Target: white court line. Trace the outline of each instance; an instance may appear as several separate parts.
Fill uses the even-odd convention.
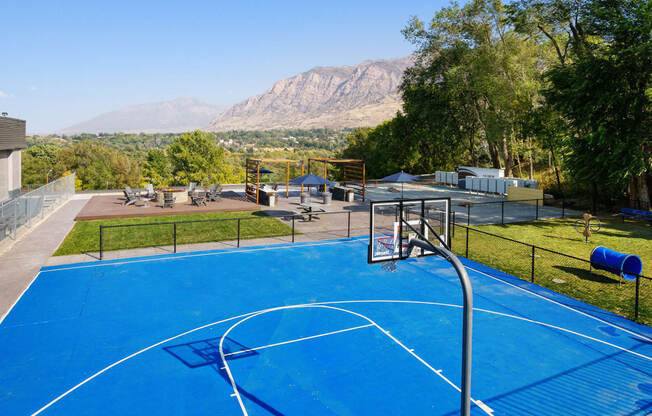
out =
[[[216,252],[173,256],[152,258],[147,259],[108,263],[78,266],[66,268],[60,268],[48,270],[42,270],[38,273],[52,272],[62,270],[68,270],[103,266],[120,265],[124,264],[155,261],[194,257],[258,251],[263,251],[281,249],[293,247],[304,247],[356,243],[363,243],[369,238],[364,236],[357,236],[347,240],[333,241],[316,243],[312,244],[306,243],[278,245],[269,247],[261,247],[249,249],[225,249],[222,251]],[[551,299],[524,288],[515,285],[470,266],[464,265],[465,268],[475,271],[492,279],[505,284],[562,307],[620,330],[651,342],[652,338],[646,336],[601,319],[597,317]]]
[[[474,311],[479,311],[511,318],[551,328],[568,333],[600,343],[604,344],[609,346],[632,354],[648,360],[652,360],[652,357],[636,352],[609,342],[592,337],[569,329],[519,316],[480,308],[473,308]],[[422,301],[383,300],[371,300],[369,301],[361,300],[359,301],[337,301],[314,304],[329,304],[352,303],[400,303],[421,304],[453,307],[458,308],[462,308],[462,305],[452,305],[434,302]]]
[[[542,299],[590,318],[605,324],[621,330],[631,335],[644,339],[648,341],[652,341],[652,338],[646,336],[633,331],[627,329],[620,326],[601,319],[595,316],[581,311],[567,305],[565,305],[559,302],[518,286],[508,282],[504,280],[493,276],[483,271],[474,268],[469,266],[464,266],[467,268],[510,286],[518,289]]]
[[[129,355],[119,360],[100,370],[63,393],[35,412],[31,415],[38,415],[52,405],[79,388],[114,367],[151,349],[173,340],[203,329],[226,322],[269,310],[273,310],[277,308],[270,308],[243,314],[206,324],[171,337],[151,345]],[[541,322],[532,320],[518,316],[482,309],[474,308],[474,310],[516,319],[553,328],[604,344],[652,361],[652,358],[613,344],[573,331]],[[297,307],[318,304],[324,305],[331,304],[362,303],[408,303],[450,307],[457,308],[462,308],[462,305],[457,305],[444,303],[423,301],[395,300],[352,300],[348,301],[335,301],[316,303],[293,305]]]
[[[0,325],[4,321],[23,296],[36,280],[40,273],[40,271],[36,273],[36,274],[29,283],[23,290],[20,294],[18,298],[13,302],[7,311],[3,315],[0,319]]]
[[[436,370],[427,362],[415,353],[414,350],[408,348],[388,331],[383,328],[370,318],[362,314],[346,309],[320,304],[308,304],[310,305],[290,306],[285,306],[253,314],[243,318],[231,326],[222,336],[220,340],[219,349],[220,355],[235,394],[244,416],[248,416],[248,413],[240,395],[238,388],[223,351],[223,342],[231,331],[241,324],[255,317],[271,312],[288,309],[309,308],[323,308],[335,310],[351,314],[359,317],[369,322],[406,351],[434,373],[459,392],[461,392],[461,388],[456,385],[449,379],[443,375],[441,370]],[[470,401],[477,406],[488,415],[492,416],[493,410],[483,403],[477,401],[471,397]]]
[[[366,324],[368,325],[363,325],[329,332],[301,338],[294,339],[287,341],[280,342],[242,350],[224,354],[225,357],[241,354],[254,351],[257,351],[269,348],[288,344],[318,338],[341,333],[352,331],[369,327],[374,326],[371,324]]]
[[[203,329],[238,318],[249,315],[249,313],[214,322],[195,328],[153,344],[127,356],[119,360],[97,372],[60,395],[32,414],[32,416],[39,414],[66,396],[85,384],[112,368],[134,357],[163,344],[173,340]]]
[[[267,247],[249,248],[228,248],[218,252],[201,253],[182,255],[160,255],[155,258],[151,258],[136,260],[131,260],[127,259],[123,261],[113,262],[109,260],[105,263],[100,263],[59,268],[44,270],[40,270],[41,273],[97,267],[103,267],[126,264],[180,259],[187,258],[209,256],[214,256],[226,254],[243,253],[249,252],[274,250],[288,248],[321,246],[325,245],[348,244],[346,243],[358,242],[358,240],[347,240],[345,241],[332,241],[316,243],[291,243],[291,245],[276,245]],[[358,237],[351,237],[354,239]]]

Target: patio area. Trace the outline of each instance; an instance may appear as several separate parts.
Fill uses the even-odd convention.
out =
[[[76,221],[116,218],[124,218],[150,216],[157,216],[187,214],[193,214],[207,212],[249,211],[260,209],[256,204],[245,200],[243,194],[232,191],[223,191],[221,194],[221,200],[216,202],[207,202],[206,205],[195,206],[189,201],[175,204],[173,208],[163,208],[162,202],[152,201],[142,201],[135,205],[124,206],[125,197],[122,195],[107,195],[93,196],[75,218]]]

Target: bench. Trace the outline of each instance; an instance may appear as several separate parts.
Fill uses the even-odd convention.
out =
[[[652,211],[647,211],[639,210],[628,208],[622,208],[617,215],[622,217],[624,223],[625,218],[639,219],[643,219],[648,221],[652,221]]]
[[[306,203],[298,205],[302,211],[301,213],[308,216],[308,221],[312,221],[313,217],[315,217],[315,219],[319,219],[319,213],[323,213],[327,211],[323,208],[323,204],[313,203]],[[303,218],[305,222],[305,215]]]

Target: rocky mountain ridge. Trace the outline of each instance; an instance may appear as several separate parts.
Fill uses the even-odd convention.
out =
[[[335,67],[316,67],[293,77],[277,81],[265,92],[236,104],[212,120],[205,130],[211,131],[244,130],[264,130],[280,128],[333,128],[374,126],[391,117],[401,108],[401,100],[398,90],[404,70],[413,62],[410,57],[384,60],[366,61],[358,65]]]

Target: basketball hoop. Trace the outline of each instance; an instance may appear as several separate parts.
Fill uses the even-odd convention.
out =
[[[386,236],[384,237],[380,237],[377,239],[378,243],[384,247],[391,253],[395,252],[395,248],[396,242],[394,237],[392,236]],[[401,247],[406,248],[408,247],[408,243],[404,243]]]
[[[387,261],[382,263],[381,266],[382,270],[386,271],[391,273],[396,272],[397,268],[397,261],[395,260],[391,261]]]

